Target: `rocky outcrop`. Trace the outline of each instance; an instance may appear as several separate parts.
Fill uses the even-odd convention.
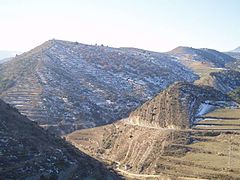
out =
[[[231,104],[231,101],[229,97],[211,87],[203,86],[199,86],[193,85],[189,83],[183,82],[179,82],[172,85],[168,88],[160,93],[155,97],[152,100],[148,101],[131,113],[128,120],[132,124],[149,127],[163,128],[174,129],[183,129],[190,128],[194,122],[196,117],[204,114],[212,110],[217,107]]]

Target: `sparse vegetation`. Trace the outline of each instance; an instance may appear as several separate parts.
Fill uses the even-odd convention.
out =
[[[14,81],[12,80],[6,79],[2,79],[0,76],[0,92],[7,89],[8,88],[10,88],[14,83]]]
[[[153,128],[135,126],[123,121],[118,122],[114,124],[92,129],[78,131],[67,136],[67,140],[78,144],[86,150],[84,151],[90,153],[95,157],[99,157],[103,161],[118,162],[119,166],[114,169],[121,169],[120,173],[132,177],[139,178],[133,174],[142,175],[148,177],[147,175],[157,175],[162,174],[174,178],[186,177],[191,178],[216,179],[238,179],[240,172],[240,144],[238,140],[240,137],[240,129],[236,130],[240,121],[240,109],[222,108],[224,109],[218,109],[205,115],[204,117],[215,117],[217,120],[205,120],[201,123],[221,124],[221,128],[212,126],[208,127],[209,130],[200,129],[196,130],[192,130],[178,131],[174,130],[170,131]],[[98,149],[102,147],[101,142],[114,134],[119,134],[116,138],[111,140],[111,147],[98,156]],[[77,137],[84,137],[89,137],[86,139],[77,140]],[[132,168],[124,169],[125,165],[128,165]],[[220,119],[225,117],[225,120]],[[223,128],[228,130],[221,130]],[[130,174],[124,173],[126,171]]]
[[[21,113],[28,116],[32,120],[37,122],[46,128],[57,134],[66,134],[72,132],[77,129],[88,128],[105,124],[126,117],[132,110],[170,84],[177,81],[186,81],[191,82],[197,79],[197,75],[180,63],[175,61],[172,57],[166,54],[137,49],[125,48],[113,48],[105,46],[94,46],[73,42],[58,40],[50,40],[33,49],[14,58],[10,61],[4,64],[0,64],[0,78],[7,81],[0,80],[0,94],[1,98],[17,107]],[[60,123],[63,118],[65,122]]]
[[[230,97],[232,97],[236,102],[240,103],[240,88],[238,88],[233,91],[229,93]]]
[[[59,179],[59,177],[66,179],[76,179],[76,177],[88,177],[90,176],[94,179],[103,179],[103,177],[108,177],[111,179],[118,179],[118,176],[111,172],[103,165],[77,149],[69,143],[68,143],[61,138],[48,132],[41,128],[35,123],[18,113],[18,111],[0,100],[0,160],[0,179],[24,179],[28,178],[37,179],[43,178],[44,179]]]

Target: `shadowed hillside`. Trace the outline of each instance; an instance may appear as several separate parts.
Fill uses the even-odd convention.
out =
[[[93,178],[94,179],[116,179],[120,178],[113,172],[110,172],[104,165],[78,150],[60,138],[44,130],[19,113],[16,109],[14,109],[9,105],[0,100],[0,175],[1,179],[24,179],[28,178],[33,179],[39,179],[43,178],[50,179],[58,179],[58,177],[65,179]]]

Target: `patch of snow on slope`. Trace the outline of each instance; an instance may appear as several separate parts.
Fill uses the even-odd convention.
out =
[[[233,108],[233,109],[238,107],[238,104],[237,103],[232,101],[228,102],[224,101],[216,101],[214,102],[210,101],[206,101],[202,103],[201,104],[198,109],[196,116],[201,116],[210,112],[217,108]]]
[[[201,103],[200,107],[199,105],[198,114],[197,112],[196,116],[201,116],[208,113],[209,112],[215,109],[216,107],[216,106],[206,103]]]

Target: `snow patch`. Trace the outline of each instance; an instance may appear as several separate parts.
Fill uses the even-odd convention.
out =
[[[210,112],[216,108],[216,106],[209,104],[205,103],[201,103],[201,105],[200,105],[197,113],[196,116],[201,116]]]
[[[238,107],[238,104],[236,102],[230,101],[226,102],[228,101],[206,101],[202,103],[201,103],[196,114],[197,117],[200,116],[204,115],[212,111],[217,108],[229,108],[233,109]]]

